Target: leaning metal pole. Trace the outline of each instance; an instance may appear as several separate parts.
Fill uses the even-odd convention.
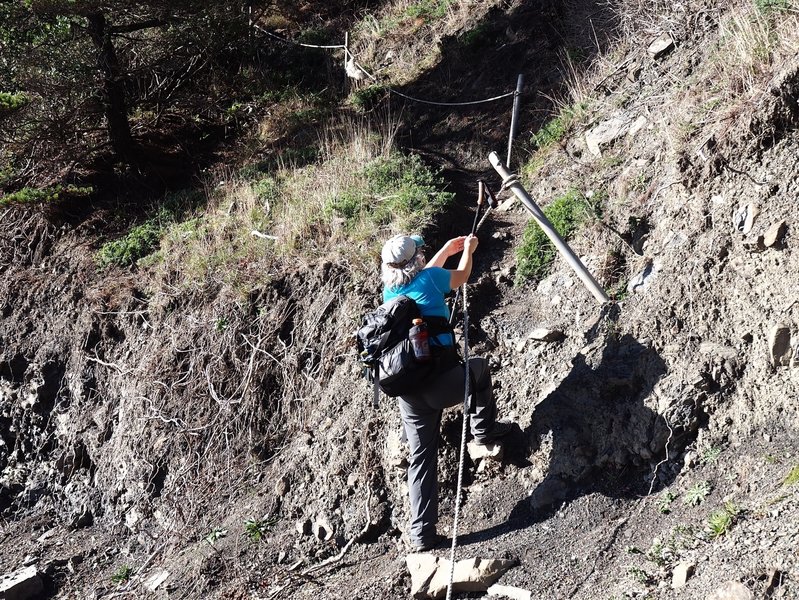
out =
[[[605,303],[610,301],[609,297],[576,255],[557,232],[541,210],[535,203],[515,176],[509,172],[495,152],[491,152],[489,156],[490,163],[502,178],[504,187],[508,187],[522,203],[568,263],[576,273],[583,283],[600,303]]]

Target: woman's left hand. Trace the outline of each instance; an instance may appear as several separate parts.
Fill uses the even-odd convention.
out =
[[[447,257],[452,256],[459,253],[463,250],[466,236],[460,236],[449,240],[445,243],[443,248]]]

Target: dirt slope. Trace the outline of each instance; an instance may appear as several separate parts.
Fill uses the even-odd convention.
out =
[[[799,278],[795,253],[799,163],[799,61],[782,56],[745,92],[705,85],[720,73],[716,53],[725,40],[725,9],[707,1],[686,11],[675,8],[637,38],[618,43],[611,59],[583,36],[593,22],[603,24],[596,40],[611,40],[627,26],[609,4],[487,4],[474,14],[489,48],[500,47],[470,92],[493,93],[521,70],[537,88],[563,89],[555,75],[559,47],[580,40],[597,71],[593,91],[602,96],[523,181],[541,204],[573,187],[607,197],[603,213],[570,242],[607,289],[629,290],[616,305],[600,308],[563,262],[538,284],[513,286],[513,250],[529,218],[517,203],[486,221],[470,296],[472,350],[491,359],[501,413],[518,424],[500,464],[467,464],[459,557],[507,557],[517,563],[499,582],[530,590],[534,598],[705,598],[736,581],[755,598],[799,598],[799,502],[797,476]],[[57,222],[35,213],[9,212],[2,215],[0,312],[0,574],[35,563],[51,597],[258,598],[406,598],[411,594],[403,535],[408,514],[398,413],[387,398],[375,410],[347,340],[359,316],[374,300],[377,276],[325,261],[280,273],[245,298],[225,287],[179,291],[163,280],[153,287],[141,273],[97,274],[91,254],[106,215]],[[443,238],[469,218],[475,175],[490,173],[482,157],[503,140],[502,119],[487,110],[456,117],[409,107],[401,138],[450,169],[460,194],[458,205],[436,234]],[[442,530],[452,526],[461,417],[455,409],[443,421],[440,467]],[[444,77],[464,82],[463,68],[491,52],[443,44],[441,61],[406,89],[417,94],[438,90]],[[627,128],[593,154],[585,134],[615,119]],[[522,131],[538,129],[545,100],[538,97],[525,106]],[[656,60],[645,51],[650,41],[669,30],[676,47]],[[672,573],[681,563],[693,566],[687,585],[672,590]],[[537,342],[528,336],[539,327],[563,332],[560,342]],[[775,338],[788,337],[790,349],[774,359]],[[340,561],[314,568],[355,540]],[[167,572],[154,591],[145,582]]]

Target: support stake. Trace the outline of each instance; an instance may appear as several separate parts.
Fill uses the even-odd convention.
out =
[[[519,74],[517,80],[516,91],[515,89],[509,136],[506,166],[510,169],[511,154],[513,141],[515,137],[518,126],[518,115],[520,104],[520,99],[522,92],[524,78],[523,74]]]

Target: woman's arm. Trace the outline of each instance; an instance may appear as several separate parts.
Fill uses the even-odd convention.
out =
[[[450,287],[454,290],[467,282],[471,273],[472,267],[472,255],[479,243],[478,238],[472,235],[470,235],[464,238],[463,252],[459,262],[458,269],[450,271]]]
[[[427,263],[425,268],[432,267],[443,267],[448,258],[462,251],[466,237],[467,236],[461,236],[459,237],[448,240],[442,247]]]

